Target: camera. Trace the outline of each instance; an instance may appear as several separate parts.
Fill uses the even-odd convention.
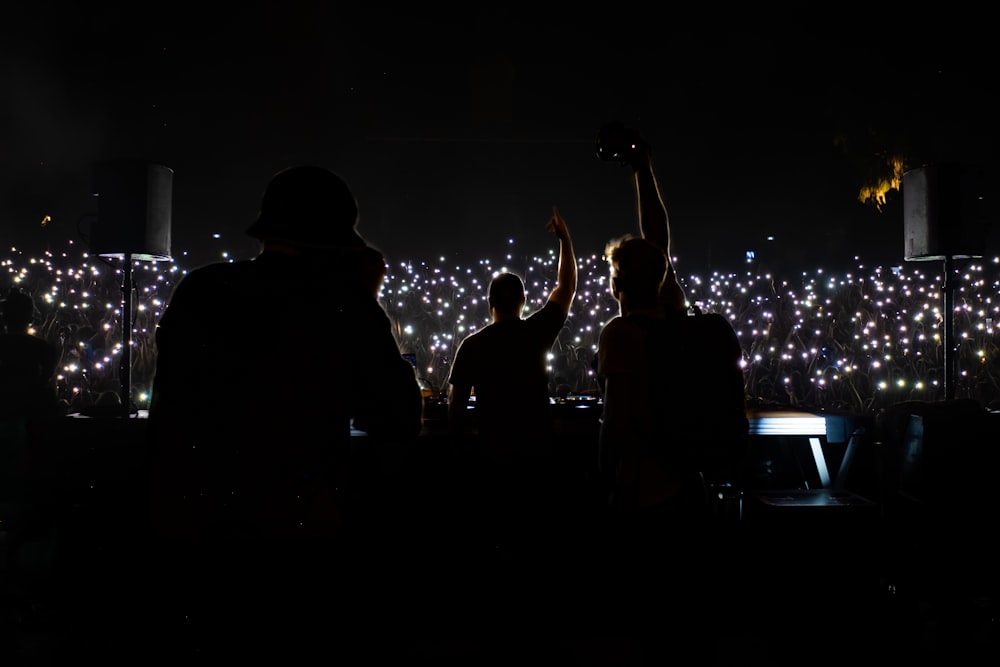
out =
[[[606,161],[617,161],[623,165],[628,164],[634,167],[637,161],[648,148],[638,131],[624,126],[620,121],[611,121],[601,126],[597,134],[596,143],[597,154],[600,159]]]

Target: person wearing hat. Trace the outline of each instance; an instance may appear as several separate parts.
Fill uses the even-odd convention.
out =
[[[148,418],[154,491],[152,499],[154,528],[168,535],[199,539],[208,533],[296,539],[337,533],[343,516],[333,510],[336,458],[349,448],[352,426],[376,438],[402,439],[418,436],[422,425],[422,397],[412,367],[401,355],[389,321],[371,288],[384,271],[382,256],[357,233],[358,207],[351,189],[337,174],[319,166],[296,166],[277,172],[265,188],[258,217],[246,232],[261,242],[261,251],[254,259],[206,265],[190,272],[177,285],[156,329],[157,359]],[[317,336],[325,337],[322,353],[310,354]]]
[[[204,601],[206,591],[220,580],[239,581],[234,569],[259,586],[275,574],[290,591],[304,578],[343,567],[319,556],[351,551],[365,528],[354,519],[373,516],[356,499],[369,500],[375,492],[353,486],[358,479],[356,451],[386,440],[401,446],[421,432],[423,399],[412,365],[402,356],[388,318],[376,297],[385,271],[385,257],[357,233],[358,206],[350,187],[337,174],[323,167],[304,164],[274,173],[264,191],[258,216],[246,233],[260,241],[260,253],[251,259],[205,265],[190,272],[176,286],[155,330],[157,357],[147,423],[150,543],[160,570],[176,574],[159,590],[180,606],[186,596]]]
[[[257,583],[279,573],[291,590],[293,576],[313,572],[301,559],[352,548],[360,530],[356,498],[370,499],[374,492],[363,489],[353,494],[355,451],[385,440],[401,446],[421,432],[423,398],[412,366],[401,354],[388,317],[376,298],[386,262],[357,232],[358,206],[350,187],[335,173],[319,166],[291,166],[273,175],[264,191],[258,216],[246,233],[260,241],[260,253],[251,259],[205,265],[190,272],[176,286],[155,330],[157,357],[147,423],[150,538],[156,558],[171,560],[160,568],[177,576],[160,590],[182,605],[184,594],[200,595],[218,576],[234,582],[233,567]],[[220,560],[228,563],[213,571],[209,564]],[[326,562],[320,569],[333,571],[338,566]],[[368,434],[359,445],[356,431]]]

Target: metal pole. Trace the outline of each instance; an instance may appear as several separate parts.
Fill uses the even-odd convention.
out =
[[[132,308],[132,293],[133,289],[132,274],[132,253],[125,253],[124,258],[122,284],[121,288],[122,292],[122,346],[119,376],[121,391],[121,400],[124,418],[129,419],[131,412],[131,358],[132,324],[131,320]]]
[[[957,350],[953,344],[954,336],[954,292],[956,288],[953,267],[953,259],[952,255],[946,255],[944,260],[943,313],[944,334],[943,339],[944,365],[944,378],[945,400],[951,400],[955,398],[956,367]]]

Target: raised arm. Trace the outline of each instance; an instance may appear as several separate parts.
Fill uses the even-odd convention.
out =
[[[654,173],[648,147],[643,143],[637,150],[636,156],[630,163],[633,169],[632,179],[636,195],[639,226],[642,237],[661,248],[670,258],[670,238],[668,213]]]
[[[574,299],[577,286],[577,264],[573,245],[567,224],[558,211],[557,207],[553,207],[553,214],[547,225],[547,229],[555,234],[559,241],[560,247],[558,265],[558,281],[547,300],[560,306],[564,314],[568,314]]]
[[[660,248],[667,258],[667,269],[660,291],[660,301],[670,306],[682,310],[686,308],[686,297],[676,275],[672,262],[669,217],[653,167],[649,146],[643,140],[637,144],[635,156],[629,162],[633,169],[632,179],[636,196],[640,232],[643,238]]]

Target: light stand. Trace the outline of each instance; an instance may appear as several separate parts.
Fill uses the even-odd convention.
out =
[[[943,305],[943,380],[945,400],[954,400],[956,393],[958,351],[954,341],[955,294],[957,287],[953,260],[961,258],[982,258],[981,254],[969,253],[971,249],[981,247],[984,241],[984,232],[988,227],[982,203],[980,176],[978,172],[953,163],[943,163],[909,170],[903,174],[904,238],[904,260],[911,261],[944,260]]]
[[[954,256],[946,255],[944,259],[943,310],[943,350],[944,372],[943,376],[945,400],[951,400],[955,398],[955,392],[957,377],[957,348],[954,344],[954,306],[957,283],[954,277]]]
[[[127,419],[132,416],[132,388],[133,270],[134,261],[170,261],[170,233],[173,171],[166,167],[137,160],[116,160],[97,164],[95,171],[95,195],[99,198],[98,215],[92,231],[90,243],[92,252],[98,256],[122,259],[121,306],[122,346],[119,370],[119,375],[122,416]]]
[[[132,415],[131,386],[131,352],[133,321],[132,317],[133,267],[132,253],[125,253],[123,258],[121,290],[122,294],[121,310],[122,344],[119,372],[119,378],[121,390],[121,403],[123,410],[122,417],[128,418]]]

